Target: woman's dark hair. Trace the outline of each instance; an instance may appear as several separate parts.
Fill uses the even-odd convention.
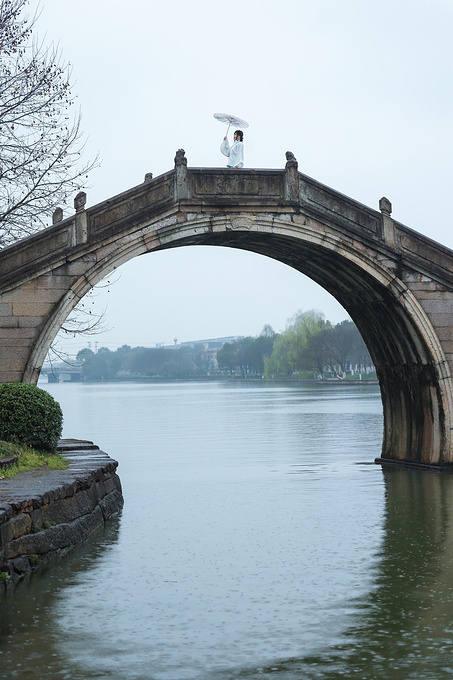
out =
[[[241,142],[243,141],[243,132],[240,130],[236,130],[234,134],[236,135],[236,134],[238,135]]]

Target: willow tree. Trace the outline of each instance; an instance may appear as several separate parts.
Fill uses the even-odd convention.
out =
[[[288,320],[285,330],[276,338],[271,356],[264,358],[265,377],[291,376],[304,370],[317,369],[318,365],[322,364],[322,358],[314,355],[313,348],[316,344],[312,339],[319,338],[321,333],[332,326],[330,322],[325,320],[322,312],[313,309],[306,311],[299,310]],[[316,346],[317,351],[321,349],[324,357],[324,347]]]
[[[29,0],[0,0],[0,248],[10,244],[50,224],[52,213],[84,186],[88,172],[96,163],[81,163],[82,143],[80,131],[80,113],[74,113],[74,98],[71,89],[69,68],[61,62],[61,57],[57,48],[45,46],[33,40],[34,20],[29,21],[23,13]]]

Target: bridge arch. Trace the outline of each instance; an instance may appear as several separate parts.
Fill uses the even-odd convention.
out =
[[[384,415],[383,456],[406,460],[409,452],[415,462],[436,463],[435,452],[449,450],[445,425],[451,407],[449,390],[445,388],[446,377],[446,360],[440,343],[425,312],[413,294],[394,274],[375,258],[373,253],[319,232],[313,224],[300,224],[298,219],[262,218],[254,230],[249,227],[255,216],[243,213],[239,218],[242,225],[231,230],[231,214],[226,212],[221,216],[216,215],[216,232],[211,231],[211,216],[203,215],[180,223],[166,242],[151,247],[140,233],[96,260],[86,272],[78,278],[53,311],[36,343],[27,366],[26,375],[31,377],[43,360],[62,324],[79,300],[106,276],[126,262],[145,253],[194,244],[194,233],[198,245],[224,246],[252,251],[285,263],[311,278],[334,296],[346,310],[358,327],[374,361],[380,384]]]
[[[86,211],[84,195],[75,198],[76,215],[0,253],[0,345],[7,359],[0,367],[0,379],[36,382],[47,349],[70,311],[91,288],[120,265],[140,255],[181,246],[200,245],[231,247],[252,251],[291,266],[322,286],[344,307],[358,327],[375,363],[380,383],[384,413],[383,458],[425,465],[453,465],[451,433],[453,422],[451,370],[453,366],[453,253],[393,221],[388,199],[382,199],[378,213],[298,173],[297,163],[290,153],[285,170],[251,170],[187,169],[183,152],[178,152],[174,171],[147,182]]]

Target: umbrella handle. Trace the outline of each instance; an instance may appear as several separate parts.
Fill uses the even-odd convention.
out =
[[[229,122],[226,134],[225,136],[227,136],[231,125],[231,121],[229,121]]]

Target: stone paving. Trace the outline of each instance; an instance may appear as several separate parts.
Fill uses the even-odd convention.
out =
[[[55,470],[23,472],[11,479],[0,479],[0,510],[3,503],[18,502],[53,492],[63,485],[73,484],[80,478],[106,465],[117,464],[108,454],[102,451],[93,442],[73,439],[60,440],[57,451],[70,461],[70,467],[65,470]]]

